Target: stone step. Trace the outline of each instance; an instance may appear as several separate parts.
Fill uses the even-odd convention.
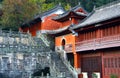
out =
[[[54,52],[51,54],[51,58],[53,62],[54,60],[56,67],[61,71],[59,72],[65,73],[66,78],[73,78],[73,76],[66,66],[64,64],[60,58],[60,57],[57,53]]]

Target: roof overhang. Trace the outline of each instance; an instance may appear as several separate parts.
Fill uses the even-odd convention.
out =
[[[28,27],[29,27],[39,22],[41,22],[41,18],[35,18],[35,19],[28,22],[21,25],[21,28]]]
[[[79,12],[69,11],[65,13],[64,14],[53,17],[52,19],[56,21],[61,21],[68,20],[70,18],[79,18],[79,19],[87,17],[87,14],[86,14]]]

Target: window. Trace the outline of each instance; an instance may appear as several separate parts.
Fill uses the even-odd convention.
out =
[[[117,75],[117,74],[120,75],[118,74],[120,70],[120,57],[104,57],[103,61],[104,59],[103,64],[104,62],[104,69],[105,67],[104,71],[105,69],[104,75],[108,75],[113,74],[113,73]]]

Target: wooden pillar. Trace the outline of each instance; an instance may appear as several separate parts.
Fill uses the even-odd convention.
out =
[[[81,61],[80,58],[80,54],[76,53],[75,55],[74,53],[74,67],[77,69],[81,67],[80,62]]]
[[[101,57],[102,61],[102,69],[101,74],[102,72],[101,77],[104,78],[105,69],[104,66],[104,57],[103,59],[104,55],[102,51],[101,53]]]
[[[102,29],[98,29],[96,32],[96,33],[97,36],[95,37],[99,38],[103,37],[103,30]]]
[[[80,60],[81,62],[80,58],[80,54],[78,53],[76,53],[75,44],[75,35],[73,38],[73,44],[72,49],[74,57],[74,68],[77,70],[78,74],[81,72],[81,67]]]
[[[101,36],[101,32],[99,28],[96,32],[97,38],[100,38]]]

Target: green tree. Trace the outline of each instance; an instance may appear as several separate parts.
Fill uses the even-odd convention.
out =
[[[7,28],[11,27],[14,28],[18,28],[21,24],[26,23],[32,19],[34,19],[32,18],[36,15],[34,14],[39,14],[52,8],[56,5],[60,3],[61,3],[62,6],[65,7],[66,10],[69,10],[71,6],[72,7],[76,6],[79,2],[80,2],[83,7],[88,11],[90,12],[92,11],[94,6],[98,7],[106,4],[110,2],[114,1],[116,0],[0,0],[3,1],[2,8],[3,9],[2,12],[3,10],[2,22],[1,22],[3,26],[3,27]]]
[[[3,3],[3,7],[2,8],[3,12],[2,19],[2,23],[3,27],[1,28],[5,28],[18,29],[20,25],[23,25],[21,24],[26,23],[32,19],[34,18],[32,17],[34,17],[37,12],[38,14],[38,8],[37,4],[29,0],[4,0]]]
[[[52,2],[49,0],[29,0],[32,2],[37,4],[39,8],[39,13],[45,12],[46,11],[54,7],[54,2]]]
[[[118,0],[79,0],[80,3],[81,1],[81,5],[89,12],[91,12],[92,11],[94,6],[97,7],[99,7],[111,2],[116,1]]]

